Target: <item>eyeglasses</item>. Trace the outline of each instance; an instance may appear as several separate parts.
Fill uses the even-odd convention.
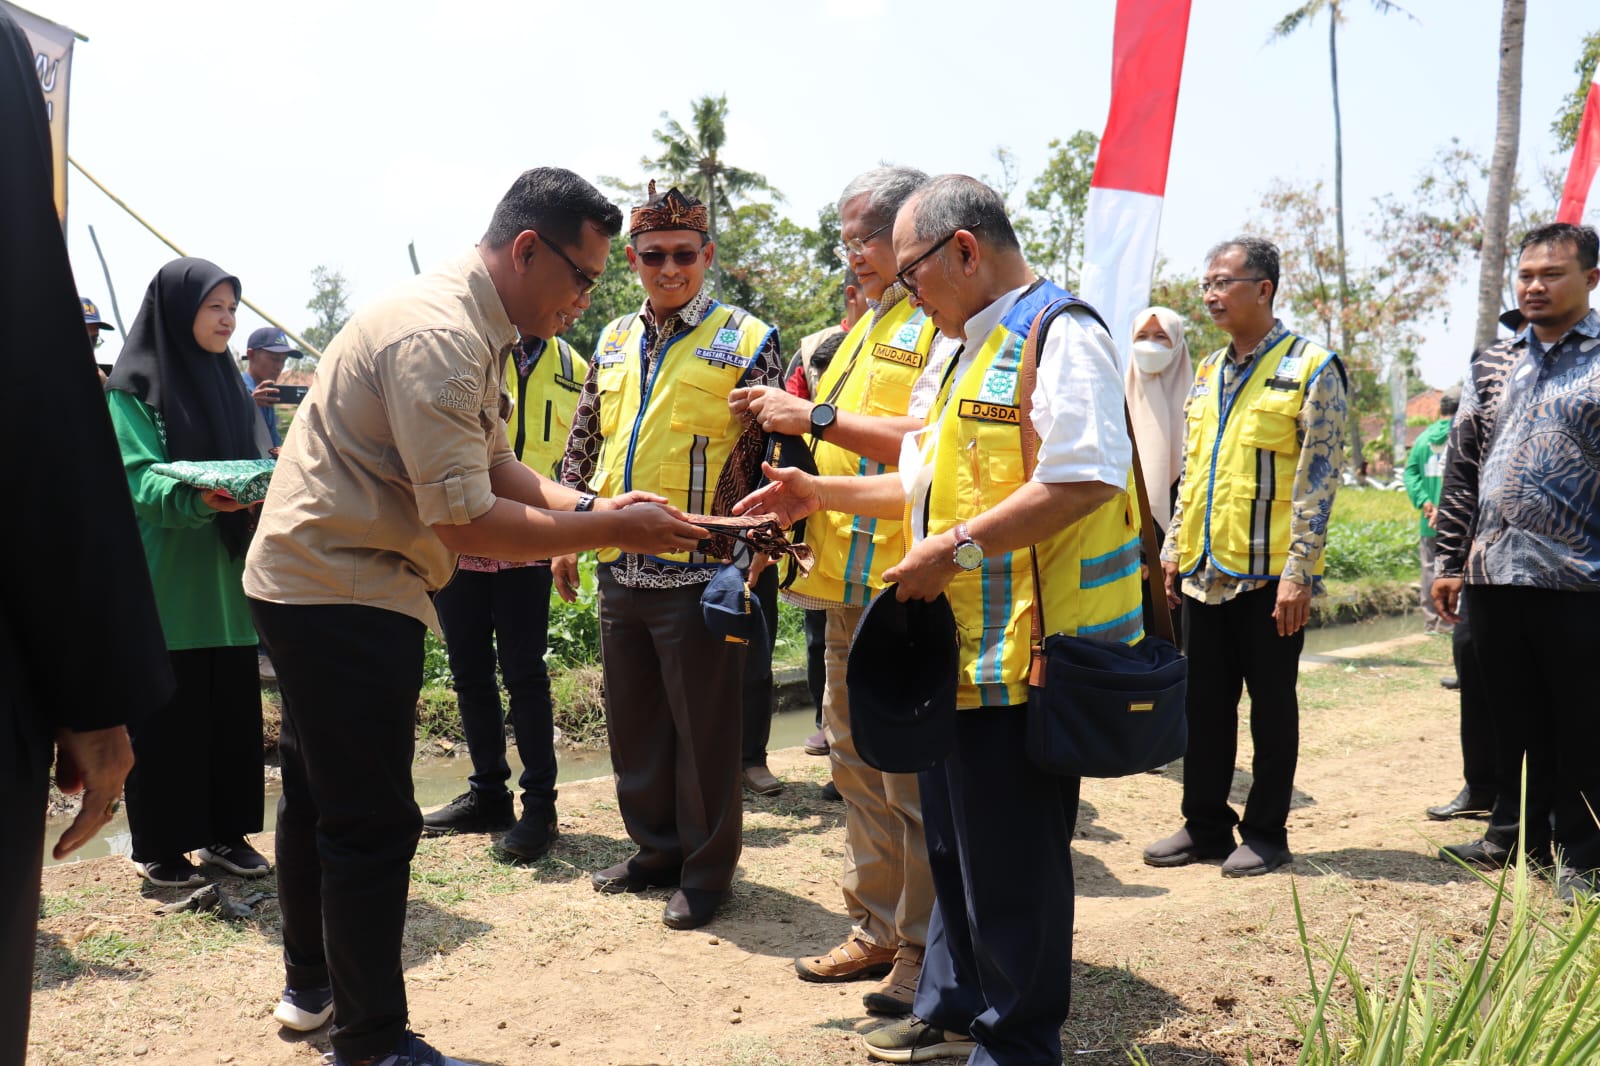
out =
[[[1221,293],[1233,284],[1239,282],[1258,282],[1268,280],[1260,277],[1228,277],[1224,276],[1214,278],[1207,281],[1203,280],[1197,283],[1196,288],[1200,296],[1204,297],[1214,292]]]
[[[545,237],[539,236],[540,240],[560,257],[574,272],[580,281],[579,288],[579,294],[587,294],[593,291],[599,283],[599,279],[591,276],[579,267],[557,244]]]
[[[862,237],[845,240],[834,248],[834,252],[839,261],[848,266],[852,256],[865,257],[867,243],[886,230],[893,223],[885,223]]]
[[[897,272],[896,280],[904,286],[912,297],[920,297],[916,285],[910,276],[920,265],[953,239],[962,229],[971,230],[978,228],[982,223],[976,223],[971,226],[959,227],[933,245],[923,253]]]
[[[701,257],[704,246],[700,249],[693,250],[685,249],[679,249],[669,253],[662,250],[639,251],[635,254],[643,264],[651,268],[659,268],[663,266],[669,256],[676,265],[684,267],[692,265]]]
[[[100,329],[96,328],[93,332],[93,348],[98,349],[105,343]]]

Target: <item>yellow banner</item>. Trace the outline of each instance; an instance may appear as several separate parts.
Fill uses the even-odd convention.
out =
[[[60,219],[64,228],[66,215],[66,194],[68,91],[73,47],[76,34],[71,30],[18,7],[4,0],[0,0],[0,8],[18,23],[28,38],[33,51],[35,68],[45,99],[52,140],[54,197]]]

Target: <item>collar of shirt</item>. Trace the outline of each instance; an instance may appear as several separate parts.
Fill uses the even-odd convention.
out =
[[[1234,344],[1230,341],[1225,362],[1241,369],[1250,366],[1254,360],[1277,344],[1288,331],[1280,319],[1275,319],[1273,325],[1262,339],[1248,354],[1242,362],[1236,362],[1234,358],[1236,351]]]
[[[1600,313],[1592,308],[1565,334],[1555,342],[1547,345],[1537,340],[1531,324],[1524,325],[1515,337],[1515,345],[1519,347],[1528,347],[1536,344],[1541,354],[1549,354],[1571,337],[1574,333],[1589,338],[1600,338]]]
[[[908,292],[900,282],[894,281],[886,288],[874,306],[874,310],[880,315],[885,314],[908,296]]]
[[[529,376],[544,352],[549,342],[543,339],[534,337],[522,338],[516,349],[516,362],[519,376],[525,378]]]
[[[511,322],[500,298],[486,264],[477,248],[474,248],[454,264],[466,278],[469,291],[482,315],[485,338],[502,359],[510,347],[520,336],[518,329]]]
[[[664,333],[670,336],[682,329],[692,329],[698,326],[709,311],[714,301],[703,288],[681,308],[669,315],[659,323],[647,297],[642,307],[640,314],[648,329],[654,332]]]
[[[970,352],[976,352],[987,337],[1034,282],[1007,292],[967,320],[964,330],[964,338]]]

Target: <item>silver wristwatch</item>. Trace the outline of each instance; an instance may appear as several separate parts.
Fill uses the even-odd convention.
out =
[[[965,571],[975,570],[983,563],[984,551],[972,538],[964,521],[953,528],[956,542],[953,554],[953,561],[959,568]]]

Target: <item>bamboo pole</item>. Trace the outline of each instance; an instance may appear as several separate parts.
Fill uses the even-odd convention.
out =
[[[70,153],[67,161],[109,198],[151,233],[180,256],[189,256],[187,252],[159,231],[80,164]],[[306,354],[320,359],[321,350],[311,345],[293,330],[286,326],[256,304],[241,295],[241,302],[269,323],[281,330]]]
[[[126,329],[120,315],[120,310],[108,266],[93,226],[89,224],[87,228],[101,266],[106,283],[112,309],[117,325],[117,329],[126,335]]]

